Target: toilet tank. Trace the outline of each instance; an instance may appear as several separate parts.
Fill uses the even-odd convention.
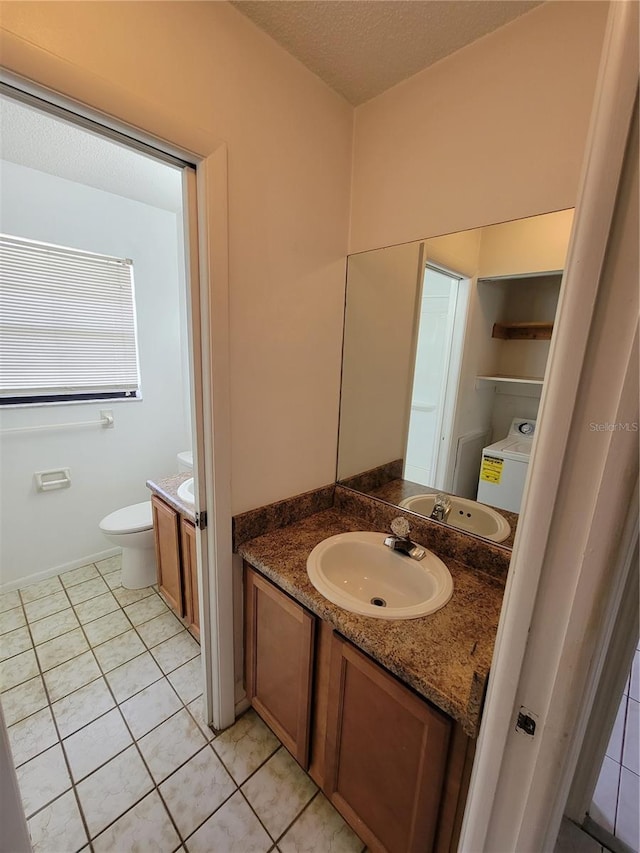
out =
[[[177,454],[178,472],[180,473],[191,472],[193,469],[193,455],[192,451],[184,451]]]

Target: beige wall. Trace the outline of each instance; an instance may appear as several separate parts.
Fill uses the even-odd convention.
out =
[[[106,88],[120,87],[123,100],[130,95],[147,109],[143,120],[163,113],[168,123],[184,123],[229,143],[229,229],[232,473],[232,510],[237,512],[326,484],[334,479],[340,372],[340,358],[351,158],[352,108],[226,2],[77,2],[65,3],[13,2],[1,4],[1,27],[38,48],[35,65],[45,67],[52,54],[65,59],[72,82],[81,72],[90,99]],[[13,54],[4,49],[3,60],[8,65]],[[42,74],[37,82],[53,85]]]
[[[354,252],[572,207],[575,202],[606,19],[607,3],[554,0],[536,9],[356,109],[350,250]]]
[[[410,243],[350,257],[348,267],[340,422],[340,438],[337,476],[342,479],[404,457],[411,399],[415,353],[416,312],[421,280],[420,243]]]

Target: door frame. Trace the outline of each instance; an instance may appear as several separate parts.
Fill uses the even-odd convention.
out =
[[[597,447],[598,457],[585,456],[580,390],[587,389],[591,415],[594,402],[611,422],[637,420],[637,315],[628,313],[637,284],[621,273],[616,294],[605,308],[627,306],[627,325],[635,324],[635,333],[613,344],[618,353],[608,353],[609,387],[588,386],[594,363],[584,357],[598,345],[596,322],[606,313],[603,304],[595,305],[601,290],[602,273],[608,249],[617,252],[610,239],[638,86],[637,5],[631,2],[611,3],[582,178],[549,364],[562,369],[551,370],[542,395],[540,428],[534,440],[533,459],[524,497],[524,513],[517,532],[459,847],[459,851],[504,850],[536,851],[553,849],[570,787],[576,754],[593,703],[598,622],[615,619],[615,602],[599,599],[611,566],[624,566],[615,554],[626,509],[632,501],[637,469],[637,436],[622,432],[614,445],[611,432]],[[593,476],[588,495],[571,489],[571,470],[585,465]],[[516,722],[521,706],[536,722],[535,737],[517,731]],[[562,562],[562,538],[574,547],[574,559]],[[567,538],[567,518],[572,528]]]
[[[234,647],[231,518],[231,454],[230,421],[227,150],[226,142],[128,91],[30,43],[5,30],[0,30],[1,82],[14,91],[73,114],[81,125],[90,122],[135,148],[152,149],[160,154],[195,166],[196,177],[185,175],[185,245],[190,313],[192,403],[198,485],[196,504],[199,513],[206,511],[208,522],[206,530],[197,530],[197,548],[200,570],[201,639],[205,718],[215,729],[224,729],[235,721]]]

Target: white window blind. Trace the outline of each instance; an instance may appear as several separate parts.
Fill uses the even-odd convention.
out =
[[[0,234],[0,404],[54,400],[138,396],[139,380],[133,274],[132,261],[32,241]]]

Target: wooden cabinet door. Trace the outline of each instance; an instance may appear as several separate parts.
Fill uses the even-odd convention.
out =
[[[152,495],[152,509],[156,552],[158,584],[159,590],[171,608],[180,616],[184,616],[180,556],[179,523],[180,515],[155,495]]]
[[[315,617],[252,569],[245,562],[245,688],[252,705],[305,770],[308,766],[311,705],[313,652]]]
[[[338,635],[334,633],[331,655],[327,728],[325,793],[374,853],[425,853],[432,849],[443,787],[451,725],[450,719],[411,692],[396,679]]]
[[[194,524],[185,518],[182,518],[181,526],[182,546],[182,566],[184,587],[185,609],[185,616],[189,629],[196,639],[200,639],[198,581],[197,568],[196,537],[196,529]]]

